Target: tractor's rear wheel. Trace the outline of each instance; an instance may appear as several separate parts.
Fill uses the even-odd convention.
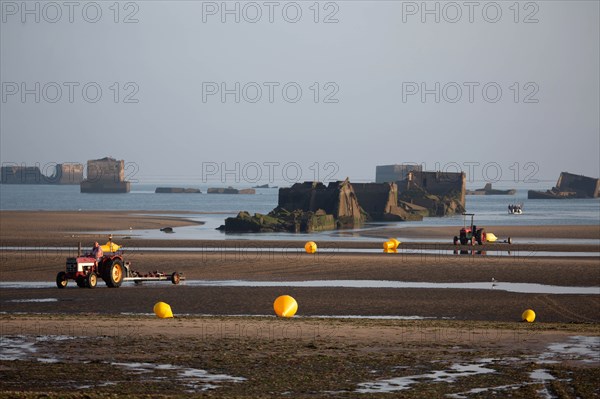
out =
[[[67,284],[68,284],[68,280],[64,271],[62,271],[58,273],[56,277],[56,281],[57,287],[61,289],[66,288]]]
[[[97,284],[97,278],[96,274],[92,272],[93,273],[88,274],[88,275],[86,278],[86,286],[89,288],[95,288]]]
[[[454,236],[453,240],[453,244],[456,245],[457,245],[459,240],[458,236]]]
[[[179,284],[180,280],[180,277],[178,272],[173,272],[171,276],[171,282],[176,285]]]
[[[108,287],[114,288],[118,288],[122,284],[124,276],[124,267],[120,259],[115,259],[111,264],[111,265],[105,268],[104,273],[102,277]]]
[[[86,286],[86,279],[83,277],[77,277],[76,279],[76,283],[79,288],[85,288]]]

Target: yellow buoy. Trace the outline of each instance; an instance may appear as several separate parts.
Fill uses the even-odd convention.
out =
[[[402,243],[399,241],[395,238],[391,238],[387,241],[390,242],[392,242],[394,245],[394,249],[395,249],[399,248],[397,247]]]
[[[536,317],[536,316],[535,312],[531,309],[526,309],[522,314],[522,320],[530,323],[534,321]]]
[[[308,243],[307,241],[304,247],[306,252],[310,254],[312,254],[316,252],[317,250],[317,244],[313,241],[309,241]]]
[[[293,317],[297,311],[298,307],[296,300],[292,297],[288,295],[282,295],[275,300],[273,305],[276,315],[280,317]]]
[[[173,318],[173,314],[171,308],[167,303],[161,302],[157,302],[154,306],[153,310],[156,315],[160,318]]]
[[[397,246],[395,242],[390,240],[383,243],[383,252],[386,253],[397,253]]]

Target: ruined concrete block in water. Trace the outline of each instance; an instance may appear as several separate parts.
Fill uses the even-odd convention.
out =
[[[123,160],[118,160],[108,157],[95,160],[88,160],[87,165],[87,177],[80,185],[80,193],[128,193],[130,190],[130,182],[125,180],[125,166]]]
[[[600,198],[600,179],[565,172],[561,172],[557,182],[556,186],[551,189],[544,192],[531,190],[528,191],[528,199],[557,199],[580,198]]]
[[[170,187],[158,187],[155,189],[155,193],[201,193],[201,190],[196,188],[192,188]]]

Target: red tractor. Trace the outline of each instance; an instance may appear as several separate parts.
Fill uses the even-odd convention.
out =
[[[111,253],[105,255],[98,261],[89,255],[79,256],[75,258],[71,257],[66,259],[66,270],[58,273],[56,279],[57,288],[66,288],[69,279],[75,280],[76,284],[80,287],[94,288],[97,284],[98,277],[102,278],[108,287],[115,288],[119,287],[128,274],[129,262],[124,262],[122,255]]]
[[[119,288],[124,281],[132,281],[138,284],[144,281],[170,281],[174,284],[179,284],[180,280],[186,280],[182,273],[174,272],[170,275],[157,271],[146,274],[142,274],[131,269],[130,262],[125,262],[121,253],[118,251],[120,247],[109,238],[109,242],[102,249],[109,249],[104,254],[102,258],[98,261],[90,254],[86,254],[82,256],[67,258],[65,271],[59,272],[56,277],[57,288],[66,288],[69,279],[75,280],[76,284],[81,288],[96,288],[98,277],[102,278],[108,287],[113,288]]]
[[[464,226],[460,231],[459,236],[454,236],[453,242],[456,246],[460,241],[460,244],[464,245],[468,244],[475,245],[476,241],[480,246],[486,242],[486,234],[483,228],[478,229],[473,223],[474,214],[470,213],[463,213]],[[466,226],[466,217],[470,215],[471,219],[470,226]]]

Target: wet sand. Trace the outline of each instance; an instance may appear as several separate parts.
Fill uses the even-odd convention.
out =
[[[198,215],[204,212],[164,211],[152,211],[134,210],[127,211],[0,211],[0,242],[4,245],[11,240],[30,239],[41,239],[52,240],[57,234],[64,238],[79,233],[94,236],[93,232],[124,231],[132,229],[135,236],[135,230],[159,229],[165,227],[178,227],[194,225],[200,222],[185,215]],[[485,226],[486,231],[492,232],[500,238],[508,237],[529,238],[565,238],[600,239],[600,225],[563,225],[561,226]],[[396,227],[392,228],[382,227],[361,234],[367,237],[382,238],[394,237],[439,238],[450,241],[462,226],[418,227]],[[98,237],[105,237],[104,233],[98,235]]]
[[[126,252],[123,257],[130,262],[133,269],[143,273],[156,270],[165,272],[182,271],[187,278],[199,280],[252,280],[275,281],[328,280],[370,280],[451,282],[492,282],[492,277],[499,282],[528,283],[574,286],[600,286],[599,258],[561,258],[539,257],[529,254],[500,257],[477,255],[383,254],[335,253],[310,255],[300,251],[284,249],[253,252],[232,252],[212,250],[206,252],[183,253],[179,252],[147,252],[141,250]],[[0,251],[0,271],[1,281],[46,281],[53,282],[58,272],[64,269],[66,256],[76,256],[75,250],[70,252],[49,250],[31,251]]]
[[[485,226],[485,231],[492,232],[500,238],[510,237],[515,238],[568,238],[591,239],[600,239],[600,226],[595,225],[585,225],[581,226],[575,225],[546,225],[544,226]],[[417,227],[395,228],[382,228],[375,232],[366,233],[367,236],[386,238],[396,236],[422,238],[446,238],[456,236],[461,226],[454,227],[450,226],[438,226],[436,227]]]
[[[0,211],[0,241],[15,239],[22,239],[51,238],[52,234],[67,237],[80,232],[128,230],[158,229],[165,227],[178,227],[191,225],[199,223],[186,217],[191,212],[171,211],[79,211]]]
[[[591,398],[596,396],[600,369],[595,353],[598,349],[597,329],[591,325],[484,323],[449,321],[348,320],[304,318],[280,319],[273,317],[179,317],[161,320],[148,316],[106,316],[89,313],[83,316],[0,315],[4,345],[13,348],[0,363],[0,397],[77,397],[98,398],[116,394],[131,397],[313,398],[318,397],[356,398],[425,397],[471,397],[476,391],[485,397],[489,396],[526,398],[537,397],[545,390],[552,396]],[[546,380],[536,378],[540,374],[546,376]]]
[[[373,248],[373,253],[322,252],[312,255],[302,252],[302,242],[246,240],[232,241],[162,240],[115,240],[126,247],[125,258],[139,272],[161,271],[169,274],[175,271],[184,273],[188,280],[298,281],[307,280],[375,280],[444,283],[479,282],[529,283],[556,286],[600,287],[600,255],[595,245],[539,245],[539,252],[531,247],[505,244],[487,245],[492,249],[509,248],[512,252],[503,252],[504,256],[489,256],[470,251],[466,254],[447,254],[442,248],[453,249],[454,245],[429,243],[415,248],[439,248],[439,252],[412,250],[395,254],[382,254],[381,241],[329,243],[346,247]],[[535,305],[545,311],[540,321],[581,322],[599,321],[600,295],[557,295],[469,289],[393,288],[363,289],[359,288],[211,287],[173,286],[167,283],[107,291],[101,279],[97,290],[68,289],[58,292],[56,288],[2,290],[2,300],[36,298],[42,295],[60,298],[60,307],[32,302],[23,302],[10,305],[18,312],[78,312],[91,306],[94,312],[117,314],[123,312],[147,313],[149,303],[162,297],[170,298],[177,305],[179,313],[202,314],[271,314],[270,303],[279,294],[293,292],[302,299],[301,309],[304,315],[385,315],[440,317],[460,319],[510,321],[518,320],[521,310]],[[142,212],[116,214],[99,212],[84,213],[44,212],[2,212],[2,247],[6,240],[18,245],[16,249],[0,251],[0,281],[47,281],[51,287],[57,273],[64,269],[65,257],[76,255],[76,237],[65,240],[62,235],[106,217],[108,225],[113,218],[123,217],[127,225],[134,218],[140,226],[183,225],[196,222],[185,218],[175,220],[155,214],[138,217]],[[59,239],[72,245],[70,250],[41,248],[32,251],[20,250],[18,246],[30,246],[28,234],[47,240]],[[85,299],[103,295],[127,296],[107,308],[80,304]],[[543,251],[557,248],[572,250],[596,250],[585,257],[547,257]],[[589,237],[595,234],[596,226],[561,226],[561,231],[572,234],[574,230],[583,231]],[[166,251],[180,246],[192,247],[193,251]],[[436,232],[424,227],[424,234],[428,236]],[[519,227],[528,234],[536,228]],[[555,230],[545,228],[549,236],[556,234]],[[321,249],[329,244],[320,242]],[[144,248],[158,248],[150,252]]]
[[[260,238],[260,234],[250,234],[233,238],[223,235],[223,240],[193,239],[178,239],[176,234],[164,234],[165,239],[147,239],[137,234],[135,230],[155,230],[159,232],[161,228],[170,227],[176,228],[201,224],[204,222],[189,218],[191,212],[171,211],[143,211],[85,211],[81,212],[45,211],[0,211],[0,247],[66,247],[77,248],[78,242],[82,243],[83,248],[89,248],[94,241],[105,242],[109,233],[120,232],[114,236],[115,241],[131,249],[143,247],[167,248],[183,248],[196,247],[201,249],[242,248],[301,248],[303,241],[289,240],[265,240]],[[533,251],[590,252],[600,252],[600,244],[578,243],[577,239],[600,240],[600,226],[591,225],[581,226],[570,225],[566,226],[495,226],[486,227],[486,231],[493,231],[502,240],[509,236],[515,239],[512,246],[501,242],[487,244],[480,248],[484,250],[515,251],[524,253]],[[408,249],[453,250],[452,239],[461,226],[453,227],[422,227],[378,228],[359,233],[366,238],[359,240],[330,241],[319,240],[319,247],[334,249],[338,248],[381,249],[383,241],[391,237],[409,237],[409,242],[404,242],[402,247]],[[564,243],[540,244],[531,243],[526,239],[534,237],[541,239],[547,238],[552,239],[563,238],[568,240]],[[310,234],[306,234],[306,240],[311,239]],[[420,242],[419,239],[436,240]],[[203,213],[194,211],[195,215]]]
[[[166,283],[136,286],[132,284],[116,289],[110,289],[102,285],[93,290],[74,287],[61,290],[51,286],[45,289],[3,288],[0,293],[3,310],[13,313],[82,314],[120,314],[124,313],[151,314],[155,303],[161,301],[169,303],[177,315],[273,315],[273,300],[283,294],[294,296],[299,305],[298,316],[383,316],[485,321],[520,322],[521,312],[528,308],[536,309],[538,322],[600,322],[600,295],[536,294],[515,293],[496,290],[446,289],[354,288],[283,287],[252,287],[176,286]]]
[[[77,389],[90,397],[102,397],[107,394],[229,397],[355,397],[362,383],[384,381],[391,378],[432,373],[459,365],[479,364],[482,359],[497,359],[485,364],[495,372],[432,384],[425,377],[400,392],[360,394],[369,397],[437,397],[493,387],[510,387],[481,393],[533,398],[543,388],[555,395],[594,397],[600,375],[599,362],[556,355],[555,363],[544,363],[543,355],[552,344],[566,345],[578,336],[599,336],[600,295],[517,293],[488,289],[325,288],[295,287],[231,287],[160,284],[125,285],[117,289],[108,289],[100,279],[97,289],[57,288],[53,284],[57,272],[64,269],[65,256],[73,256],[78,241],[104,240],[106,236],[93,231],[124,230],[135,223],[136,228],[150,229],[188,225],[196,221],[179,219],[136,211],[117,214],[97,212],[0,212],[0,281],[47,281],[46,288],[0,288],[0,336],[6,340],[33,340],[37,347],[35,355],[16,360],[0,360],[0,397],[36,397],[39,391],[54,397],[71,397]],[[301,281],[306,280],[377,280],[427,282],[506,282],[567,286],[600,286],[600,260],[597,245],[550,244],[537,246],[498,244],[492,248],[511,251],[511,256],[461,255],[422,252],[386,254],[380,252],[382,238],[408,233],[416,238],[441,238],[439,243],[409,243],[406,248],[454,248],[446,242],[456,228],[414,228],[397,230],[381,229],[370,241],[318,244],[352,248],[378,248],[377,253],[318,253],[312,256],[301,252],[302,242],[247,240],[170,240],[114,239],[128,248],[125,256],[138,271],[180,271],[193,280]],[[510,227],[512,237],[598,238],[598,226],[522,227]],[[299,303],[298,317],[286,321],[273,317],[272,301],[280,294],[291,294]],[[191,368],[245,378],[244,382],[190,382],[183,377]],[[177,318],[160,321],[150,314],[157,300],[170,303]],[[111,362],[133,362],[172,366],[153,371],[136,372]],[[326,319],[311,316],[351,316],[433,318],[429,320]],[[543,251],[592,251],[588,257],[543,257]],[[536,324],[522,324],[519,317],[526,307],[537,311]],[[556,379],[546,382],[531,379],[532,371],[544,369]],[[194,251],[167,252],[167,248],[195,247]],[[41,340],[40,335],[80,337]],[[10,247],[40,247],[33,251],[5,248]],[[56,359],[58,363],[36,360],[45,356]],[[84,361],[89,373],[80,373]],[[16,392],[27,388],[30,394]]]
[[[198,215],[204,212],[131,210],[133,211],[0,211],[0,238],[19,237],[26,237],[34,232],[41,236],[47,234],[64,232],[68,233],[119,230],[160,228],[169,226],[178,227],[195,224],[197,222],[185,216],[191,214]],[[498,236],[554,238],[577,237],[581,238],[600,239],[600,226],[594,225],[561,225],[559,226],[485,226],[486,230],[491,231]],[[381,228],[376,230],[376,237],[408,236],[445,238],[455,235],[460,226],[418,227]]]

